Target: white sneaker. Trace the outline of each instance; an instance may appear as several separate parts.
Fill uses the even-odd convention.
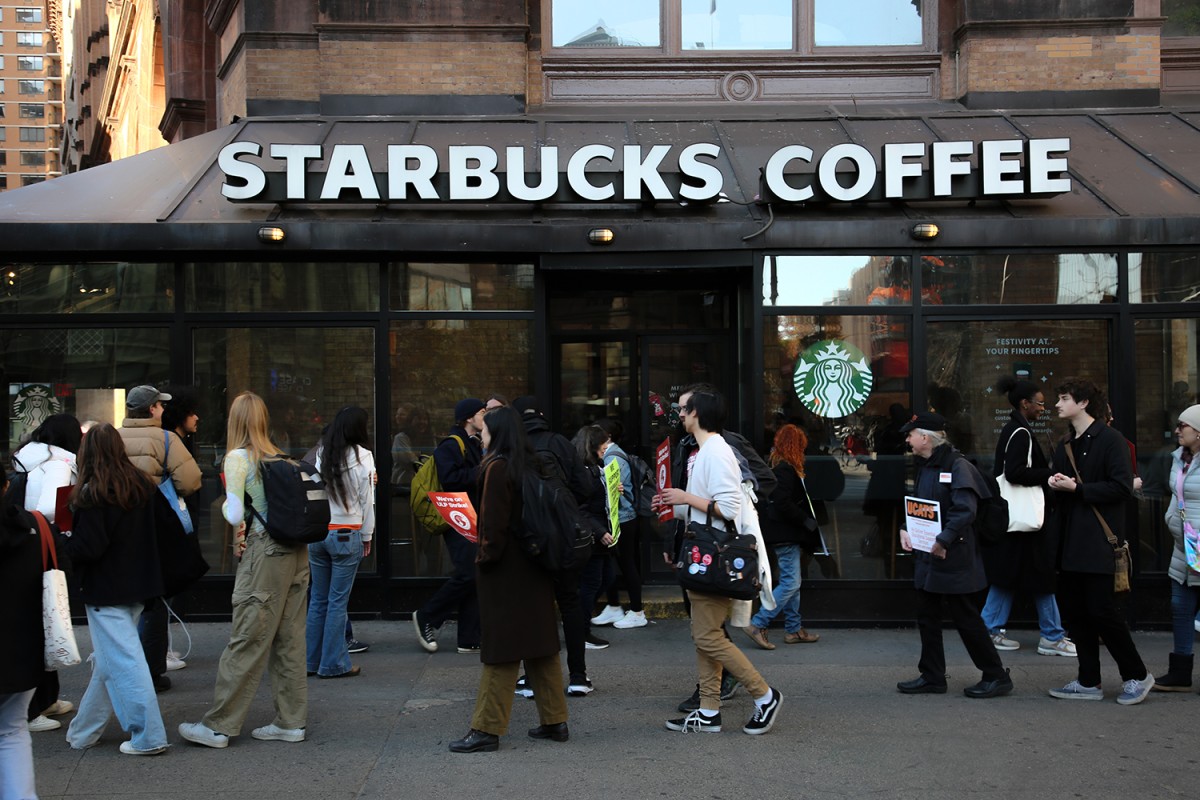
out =
[[[42,712],[42,715],[47,717],[63,715],[75,710],[75,705],[69,701],[59,699]]]
[[[647,626],[648,622],[644,611],[628,611],[621,619],[614,622],[613,627],[619,629],[625,629],[642,627]]]
[[[214,731],[202,723],[185,723],[178,725],[178,731],[182,738],[188,741],[214,748],[226,748],[229,743],[229,737]]]
[[[604,610],[598,615],[590,620],[592,625],[606,625],[615,623],[623,619],[625,614],[620,606],[607,605]]]
[[[294,729],[284,729],[279,727],[273,724],[253,729],[251,734],[253,738],[265,741],[279,741],[296,743],[305,741],[306,732],[304,728]]]
[[[1077,657],[1076,646],[1066,637],[1057,641],[1051,641],[1042,636],[1039,640],[1037,651],[1040,655],[1052,656]]]
[[[166,671],[173,671],[185,668],[187,665],[185,661],[177,657],[174,657],[170,654],[168,654],[166,660]]]
[[[166,745],[159,747],[146,750],[140,750],[135,748],[131,741],[123,741],[120,745],[119,749],[122,754],[148,756],[160,754],[166,751],[168,746]]]
[[[1006,632],[1002,629],[995,633],[990,635],[993,645],[997,651],[1014,651],[1020,649],[1020,642],[1007,638]]]
[[[44,715],[40,715],[27,722],[29,732],[41,732],[59,729],[62,724],[60,721],[52,719]]]

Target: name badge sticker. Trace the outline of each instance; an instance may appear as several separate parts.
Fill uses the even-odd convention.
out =
[[[952,479],[951,473],[947,472],[939,473],[939,482],[945,484],[950,484]]]

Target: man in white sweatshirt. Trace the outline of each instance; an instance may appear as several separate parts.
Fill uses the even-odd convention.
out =
[[[716,732],[721,731],[720,696],[722,667],[732,673],[754,698],[755,712],[742,731],[752,735],[766,733],[773,725],[783,698],[779,691],[769,686],[740,649],[725,636],[722,627],[731,610],[733,599],[690,590],[692,635],[696,650],[701,707],[682,718],[666,721],[668,730]],[[686,466],[688,490],[672,488],[663,490],[654,500],[655,507],[672,504],[677,519],[702,518],[712,508],[711,525],[723,529],[735,525],[743,510],[744,497],[741,485],[741,470],[733,451],[721,435],[725,414],[723,397],[717,392],[697,391],[692,393],[680,412],[683,428],[695,437],[698,447]]]

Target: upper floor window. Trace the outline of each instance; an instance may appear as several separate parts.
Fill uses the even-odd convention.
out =
[[[41,151],[20,151],[20,162],[21,166],[44,166],[46,162],[46,154]]]
[[[35,103],[19,103],[19,117],[24,118],[44,118],[45,114],[44,105]]]
[[[17,65],[18,70],[29,71],[42,71],[44,64],[44,60],[42,56],[18,56]]]
[[[27,32],[17,31],[17,45],[25,47],[39,47],[43,46],[43,34],[40,32]]]
[[[18,94],[45,94],[45,89],[44,80],[23,79],[18,81]]]
[[[552,0],[551,43],[553,48],[593,50],[598,54],[614,52],[676,54],[737,51],[784,51],[810,53],[824,47],[909,47],[922,45],[926,39],[923,12],[928,0],[861,0],[851,3],[840,0],[757,0],[753,3],[713,0],[612,0],[601,7],[591,0]]]
[[[19,128],[19,140],[23,142],[44,142],[46,139],[46,133],[45,128],[25,127]]]
[[[43,20],[43,12],[41,7],[19,7],[15,9],[15,21],[19,23],[41,23]]]

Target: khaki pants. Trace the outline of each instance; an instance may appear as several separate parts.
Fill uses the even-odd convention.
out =
[[[514,699],[514,686],[519,675],[520,661],[500,664],[484,664],[471,726],[476,730],[499,736],[507,733]],[[533,690],[540,724],[552,725],[567,721],[568,717],[559,654],[524,661],[530,686]]]
[[[234,736],[240,733],[265,668],[268,672],[276,714],[273,723],[284,729],[305,728],[307,712],[306,644],[305,640],[306,594],[309,578],[308,547],[283,545],[270,538],[265,532],[257,531],[247,535],[247,546],[238,568],[232,597],[233,613],[231,637],[219,660],[213,705],[202,720],[204,724],[218,733]]]
[[[753,698],[760,698],[767,694],[770,688],[748,659],[726,636],[722,627],[729,614],[733,600],[729,598],[697,592],[689,592],[692,636],[696,650],[701,709],[716,711],[720,709],[720,694],[722,669],[729,671],[749,692]]]

